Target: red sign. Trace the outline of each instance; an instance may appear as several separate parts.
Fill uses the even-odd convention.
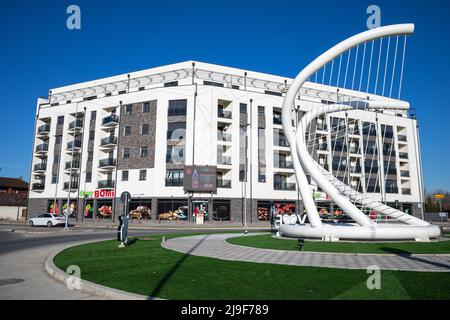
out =
[[[95,190],[94,194],[94,198],[114,198],[115,196],[114,190],[100,189],[96,190]]]

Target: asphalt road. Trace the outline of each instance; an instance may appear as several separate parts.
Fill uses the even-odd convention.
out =
[[[76,228],[66,231],[61,228],[43,228],[20,225],[4,225],[0,226],[0,300],[11,299],[15,300],[20,299],[50,299],[54,300],[63,299],[74,299],[78,300],[99,298],[73,290],[69,290],[65,285],[58,282],[49,276],[44,268],[45,261],[49,255],[71,244],[76,244],[82,242],[99,240],[116,239],[117,233],[116,229],[102,229]],[[129,237],[162,234],[199,232],[199,230],[178,229],[151,229],[135,230],[129,229]],[[200,232],[207,232],[213,230],[203,228]],[[12,233],[11,229],[17,230]]]

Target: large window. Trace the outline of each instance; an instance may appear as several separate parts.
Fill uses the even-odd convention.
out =
[[[187,99],[183,99],[179,100],[169,100],[169,103],[168,116],[184,116],[186,115],[187,103]]]
[[[180,140],[184,139],[186,132],[186,122],[174,122],[168,124],[167,139],[174,140]]]
[[[167,148],[166,159],[166,163],[169,163],[180,164],[184,163],[184,149],[185,149],[184,145],[182,146],[176,146],[168,145]]]
[[[141,130],[141,134],[144,135],[148,135],[149,131],[149,124],[147,123],[143,124],[142,125]]]
[[[129,215],[130,219],[143,220],[150,220],[151,218],[152,210],[151,212],[152,204],[152,200],[150,199],[138,198],[140,199],[133,199],[130,201],[128,211],[129,209]]]
[[[96,218],[99,219],[111,219],[112,217],[112,199],[108,199],[110,200],[97,200],[97,207]]]
[[[174,221],[183,220],[187,220],[188,212],[188,201],[184,199],[158,199],[157,220],[167,220]]]
[[[168,186],[183,186],[184,176],[184,171],[181,169],[170,169],[172,170],[167,170],[166,173],[165,185]]]
[[[213,201],[212,220],[217,221],[230,221],[231,215],[230,205],[230,201],[228,200],[215,200]]]

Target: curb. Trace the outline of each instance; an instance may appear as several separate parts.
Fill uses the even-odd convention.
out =
[[[163,299],[150,297],[131,293],[97,284],[83,279],[79,279],[79,286],[78,290],[82,292],[105,299],[118,300],[165,300]],[[57,281],[67,286],[68,280],[71,276],[60,269],[54,264],[53,260],[56,255],[62,251],[73,246],[71,245],[52,254],[46,259],[44,267],[48,274]],[[98,241],[92,242],[85,242],[88,243],[93,243]]]

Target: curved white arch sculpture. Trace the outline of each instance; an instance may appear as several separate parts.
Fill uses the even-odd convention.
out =
[[[356,109],[384,110],[389,109],[408,109],[410,104],[400,101],[384,102],[374,101],[353,101],[355,103],[323,105],[310,111],[304,115],[298,125],[295,134],[291,122],[291,114],[297,93],[310,76],[344,52],[360,44],[387,36],[412,34],[414,30],[414,24],[400,24],[373,29],[356,35],[338,44],[321,55],[300,72],[291,85],[287,93],[283,104],[282,117],[283,128],[290,145],[298,187],[304,203],[310,223],[310,225],[280,225],[280,234],[295,237],[362,239],[374,240],[383,239],[403,239],[428,240],[440,235],[440,228],[424,221],[378,202],[346,185],[323,168],[312,158],[307,149],[305,138],[306,129],[311,122],[318,117],[328,113]],[[344,225],[346,226],[326,225],[322,224],[312,197],[312,193],[304,171],[308,172],[321,189],[325,191],[340,208],[353,219],[359,226]],[[354,205],[352,201],[356,202],[404,223],[403,225],[379,225],[370,220],[363,212]]]

